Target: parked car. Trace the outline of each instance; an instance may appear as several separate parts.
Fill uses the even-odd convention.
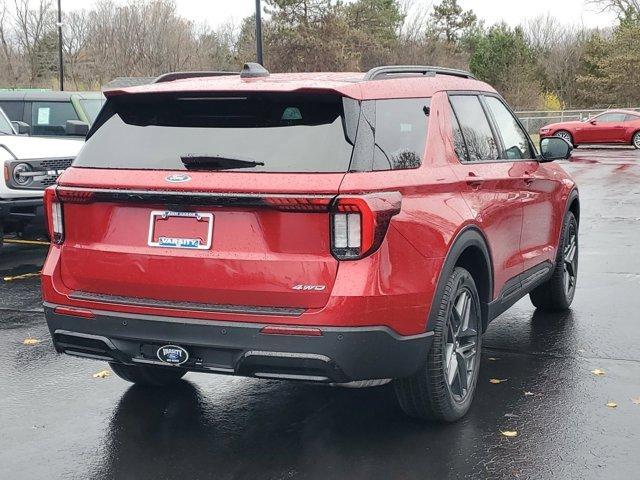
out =
[[[271,74],[257,64],[247,64],[240,75],[197,78],[160,77],[156,84],[111,91],[80,155],[45,196],[52,244],[41,278],[47,322],[57,352],[106,361],[120,378],[140,384],[165,385],[178,381],[188,370],[354,386],[371,386],[393,381],[400,406],[411,416],[449,421],[459,419],[469,409],[478,380],[482,335],[491,321],[528,293],[538,309],[568,309],[572,301],[577,280],[579,201],[576,185],[554,160],[568,158],[572,147],[560,138],[543,139],[539,157],[529,136],[497,91],[465,72],[434,67],[378,67],[365,74],[341,73]]]
[[[575,121],[551,124],[540,129],[540,138],[555,136],[565,139],[576,147],[583,144],[619,144],[630,145],[640,149],[640,112],[629,110],[610,110],[584,121]]]
[[[19,122],[17,125],[18,133],[36,136],[79,136],[84,137],[105,102],[104,96],[99,92],[70,92],[29,90],[25,91],[0,91],[0,105],[12,122]]]
[[[4,112],[0,108],[0,163],[4,174],[0,186],[0,247],[2,246],[4,234],[21,232],[37,219],[42,220],[43,206],[43,193],[45,188],[54,184],[59,175],[70,165],[84,143],[76,139],[48,139],[27,137],[18,135]],[[44,221],[39,229],[44,232]]]

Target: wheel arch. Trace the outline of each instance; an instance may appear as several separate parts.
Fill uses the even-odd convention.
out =
[[[446,283],[456,267],[465,268],[474,278],[480,299],[483,327],[483,331],[488,326],[489,304],[493,300],[494,280],[493,262],[487,240],[481,230],[476,225],[470,225],[461,230],[451,244],[441,270],[432,302],[426,330],[431,330],[437,319],[438,309],[437,299],[442,297]]]
[[[574,188],[570,193],[567,200],[567,205],[566,209],[565,216],[569,211],[573,213],[579,226],[580,222],[580,203],[578,190]]]

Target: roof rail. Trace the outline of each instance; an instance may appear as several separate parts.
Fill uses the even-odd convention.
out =
[[[191,72],[172,72],[161,75],[156,78],[152,83],[163,83],[172,81],[176,80],[192,78],[215,77],[223,76],[238,75],[238,72],[210,71],[195,71]]]
[[[442,67],[432,66],[405,65],[403,66],[382,66],[371,69],[365,74],[364,81],[376,80],[390,78],[394,76],[425,76],[429,77],[437,74],[455,76],[464,78],[475,79],[475,77],[469,72],[461,70]]]

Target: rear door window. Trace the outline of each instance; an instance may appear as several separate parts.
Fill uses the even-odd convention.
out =
[[[152,94],[128,95],[109,99],[97,120],[82,151],[73,166],[95,168],[174,170],[237,170],[255,172],[346,172],[349,168],[353,147],[346,126],[344,102],[358,103],[336,95],[312,94],[251,94],[230,95],[166,95]],[[357,115],[360,109],[348,108]]]
[[[533,159],[534,156],[528,135],[521,127],[516,119],[503,103],[497,98],[488,96],[484,97],[487,105],[494,118],[496,126],[501,137],[504,150],[501,154],[502,159],[518,160],[521,159]]]
[[[74,107],[71,102],[32,102],[32,119],[31,123],[32,131],[32,135],[65,135],[66,122],[69,120],[78,120],[79,118]]]
[[[478,97],[474,95],[451,95],[450,100],[460,126],[467,149],[469,161],[494,161],[499,159],[499,150],[487,117]]]
[[[375,140],[374,170],[396,170],[417,168],[421,165],[425,150],[430,99],[417,99],[402,99],[380,100],[376,101]]]

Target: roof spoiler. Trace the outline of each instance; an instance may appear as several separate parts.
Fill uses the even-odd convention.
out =
[[[469,72],[462,70],[433,66],[403,65],[405,66],[382,66],[371,69],[365,75],[363,80],[366,81],[388,79],[397,76],[419,76],[432,77],[436,75],[446,75],[472,79],[476,78]]]
[[[156,78],[152,83],[156,84],[161,83],[169,82],[177,80],[193,78],[218,77],[223,76],[227,76],[238,75],[238,72],[214,71],[194,71],[190,72],[172,72],[161,75]]]
[[[172,72],[161,75],[155,79],[152,83],[156,84],[174,81],[183,79],[200,78],[214,77],[240,75],[241,78],[253,78],[268,77],[270,74],[268,70],[258,63],[249,62],[245,64],[241,72],[213,71],[202,71],[180,72]]]

